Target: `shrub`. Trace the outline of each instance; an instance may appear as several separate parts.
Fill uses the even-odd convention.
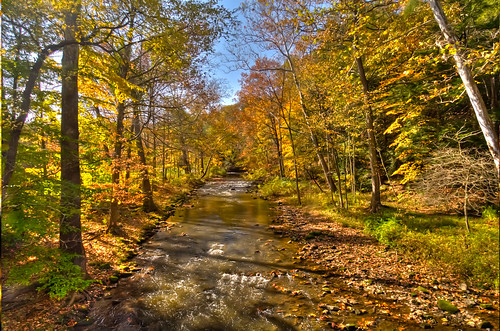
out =
[[[490,222],[497,222],[499,218],[499,216],[498,209],[493,206],[489,206],[485,208],[482,213],[482,217],[485,221]]]
[[[74,255],[67,254],[62,252],[58,249],[38,247],[27,254],[21,254],[16,264],[13,265],[8,275],[7,284],[12,284],[17,283],[27,285],[38,280],[40,284],[37,290],[46,290],[51,298],[61,299],[68,295],[71,291],[81,291],[90,285],[94,280],[84,279],[80,267],[72,263]]]
[[[70,292],[83,290],[89,286],[95,280],[88,279],[84,279],[80,267],[72,263],[72,255],[65,254],[60,256],[58,263],[50,266],[48,270],[40,276],[39,280],[42,285],[38,288],[41,290],[46,289],[51,298],[61,299],[67,296]]]
[[[365,227],[367,231],[371,234],[380,242],[390,246],[396,246],[396,242],[403,236],[406,230],[399,220],[393,216],[394,217],[386,218],[379,217],[377,218],[368,218],[365,222]]]
[[[244,175],[244,177],[246,180],[253,181],[258,181],[265,180],[263,179],[267,176],[267,172],[265,169],[261,168],[260,169],[256,169],[251,171]]]
[[[488,152],[471,149],[462,149],[444,148],[436,151],[433,157],[428,160],[429,164],[420,180],[416,184],[417,190],[422,192],[426,198],[427,204],[438,208],[444,208],[462,213],[466,211],[472,211],[476,216],[480,214],[485,205],[490,204],[496,204],[498,197],[498,176],[492,159]]]

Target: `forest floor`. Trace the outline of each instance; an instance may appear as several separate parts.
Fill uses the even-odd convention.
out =
[[[471,288],[457,277],[443,268],[428,265],[381,244],[371,236],[358,229],[347,227],[324,216],[308,212],[301,208],[290,206],[277,200],[276,215],[270,228],[279,236],[286,237],[298,242],[300,247],[295,258],[301,260],[311,260],[326,267],[337,277],[344,280],[347,286],[358,291],[364,292],[366,297],[379,297],[394,304],[379,308],[374,301],[365,303],[385,314],[391,315],[391,307],[409,307],[409,313],[404,316],[390,316],[394,318],[403,318],[418,324],[423,328],[430,328],[442,325],[448,325],[459,329],[465,327],[499,329],[499,299],[497,291]],[[458,309],[453,313],[444,311],[438,307],[438,300],[446,300]]]

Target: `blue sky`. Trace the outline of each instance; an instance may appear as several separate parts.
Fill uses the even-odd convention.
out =
[[[222,103],[226,105],[235,103],[235,94],[239,89],[239,83],[238,81],[241,77],[242,70],[234,70],[235,63],[227,62],[224,55],[228,55],[226,50],[227,44],[223,39],[216,47],[215,50],[218,55],[216,56],[215,67],[213,71],[216,78],[222,81],[223,89],[227,95],[227,96],[223,98]],[[241,1],[237,0],[219,0],[219,3],[229,10],[234,10],[240,5]]]

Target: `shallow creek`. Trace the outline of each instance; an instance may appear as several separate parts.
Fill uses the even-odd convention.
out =
[[[390,330],[412,326],[400,324],[396,319],[386,318],[366,302],[375,301],[351,290],[331,273],[320,265],[293,259],[297,249],[296,244],[286,239],[278,237],[267,229],[272,217],[272,211],[268,202],[254,197],[248,192],[249,183],[236,176],[210,182],[198,190],[198,198],[191,202],[193,206],[179,210],[168,220],[175,224],[169,229],[161,230],[147,241],[135,261],[140,270],[131,277],[124,279],[105,297],[95,304],[89,316],[95,323],[86,329],[95,330],[315,330],[332,329],[327,323],[361,325],[367,321],[375,321],[371,329]],[[389,306],[381,300],[376,302]]]

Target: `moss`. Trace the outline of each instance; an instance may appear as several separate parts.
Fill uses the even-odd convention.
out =
[[[451,313],[453,314],[459,311],[459,309],[455,306],[449,302],[445,300],[438,300],[437,305],[440,309],[449,313]]]
[[[312,239],[323,234],[321,231],[312,231],[306,235],[305,238],[307,240]]]
[[[117,283],[119,281],[119,277],[115,275],[111,275],[109,278],[109,281],[112,283]]]
[[[417,290],[425,294],[429,294],[431,292],[425,288],[421,286],[419,286],[418,285]]]
[[[92,261],[88,264],[102,270],[108,270],[112,269],[111,263],[106,261],[107,262],[99,261]]]

